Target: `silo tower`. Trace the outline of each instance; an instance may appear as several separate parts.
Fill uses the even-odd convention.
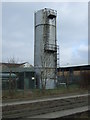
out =
[[[57,78],[57,52],[58,46],[57,46],[56,29],[56,23],[57,11],[50,9],[47,8],[40,10],[36,12],[35,13],[35,24],[34,28],[35,30],[35,34],[34,38],[35,36],[34,47],[34,65],[36,73],[37,80],[37,84],[40,88],[42,86],[39,86],[43,83],[46,87],[46,89],[50,89],[55,87],[56,82]]]

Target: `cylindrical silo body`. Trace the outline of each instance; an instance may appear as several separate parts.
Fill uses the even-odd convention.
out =
[[[45,8],[45,9],[40,10],[35,13],[35,35],[34,52],[34,65],[36,73],[37,79],[37,84],[39,87],[42,83],[43,82],[46,86],[47,89],[54,88],[55,86],[56,76],[57,60],[57,51],[56,34],[56,20],[57,12],[54,10]]]

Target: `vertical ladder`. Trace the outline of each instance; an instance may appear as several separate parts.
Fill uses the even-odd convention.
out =
[[[57,46],[57,68],[59,68],[59,46]]]

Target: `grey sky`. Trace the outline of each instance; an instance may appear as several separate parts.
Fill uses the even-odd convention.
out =
[[[34,60],[34,12],[38,10],[46,7],[47,8],[51,8],[57,10],[57,37],[58,43],[60,47],[60,65],[63,66],[70,65],[68,66],[75,65],[88,64],[88,3],[42,3],[29,3],[25,2],[20,3],[16,2],[18,3],[3,3],[2,6],[2,49],[2,57],[4,62],[7,62],[7,59],[13,57],[13,55],[17,61],[17,58],[19,62],[24,62],[26,61],[30,63],[31,64],[33,64]]]

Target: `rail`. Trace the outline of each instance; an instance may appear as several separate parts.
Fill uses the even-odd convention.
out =
[[[22,117],[31,117],[39,115],[42,115],[50,113],[55,112],[66,110],[78,108],[88,106],[88,94],[79,94],[81,95],[76,95],[68,96],[60,97],[50,98],[35,100],[27,101],[23,101],[11,103],[6,103],[6,104],[4,103],[2,107],[3,115],[2,113],[3,117],[4,118],[10,118],[14,117],[15,118],[20,117],[24,118]]]

